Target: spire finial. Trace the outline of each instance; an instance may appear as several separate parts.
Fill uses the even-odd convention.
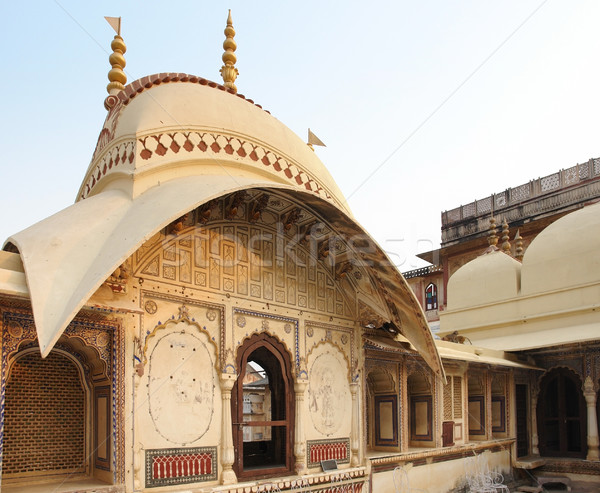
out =
[[[496,226],[496,222],[494,217],[492,216],[490,219],[490,227],[488,235],[488,243],[490,247],[496,247],[498,241]]]
[[[226,38],[222,45],[225,50],[222,57],[224,64],[219,70],[224,82],[224,86],[232,89],[237,94],[237,88],[234,83],[239,73],[238,69],[234,66],[237,59],[235,53],[237,46],[234,40],[235,32],[232,21],[231,10],[229,10],[227,25],[224,31]]]
[[[505,218],[504,217],[502,224],[502,249],[505,253],[510,254],[511,246],[509,240],[509,227],[507,222]]]
[[[522,261],[524,255],[523,240],[521,236],[520,237],[520,232],[518,229],[516,235],[514,239],[515,243],[515,258],[521,261]]]
[[[123,89],[127,81],[127,78],[123,70],[126,64],[124,54],[126,51],[126,46],[123,39],[120,35],[121,25],[121,18],[105,17],[107,21],[113,28],[117,34],[115,35],[111,45],[113,52],[109,57],[109,61],[112,67],[108,74],[109,83],[107,86],[107,92],[111,95],[116,95]]]

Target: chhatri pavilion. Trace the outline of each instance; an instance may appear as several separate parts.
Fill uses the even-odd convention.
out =
[[[73,205],[8,238],[0,254],[1,410],[0,460],[2,489],[8,492],[165,492],[352,491],[395,492],[399,477],[428,492],[465,491],[469,469],[476,463],[504,474],[504,483],[529,484],[543,461],[539,452],[592,464],[580,472],[598,476],[597,390],[600,377],[599,252],[596,234],[582,254],[594,267],[565,273],[576,284],[546,284],[547,266],[560,271],[560,248],[574,244],[562,236],[598,225],[599,206],[591,206],[557,221],[564,229],[533,241],[522,261],[493,246],[457,272],[449,287],[447,325],[458,332],[468,325],[471,339],[495,340],[494,348],[434,340],[422,310],[407,282],[376,242],[356,221],[340,189],[311,147],[263,108],[237,92],[235,33],[230,13],[226,25],[221,84],[184,72],[149,75],[128,84],[124,73],[126,48],[117,19],[109,19],[118,34],[113,38],[105,121]],[[558,392],[578,401],[561,414],[573,425],[563,430],[573,439],[557,450],[548,442],[540,451],[535,416],[540,383],[546,400]],[[579,375],[531,342],[546,332],[574,358],[583,357]],[[502,319],[525,311],[536,312],[535,325],[502,331]],[[556,385],[543,377],[555,366],[561,367]],[[551,408],[543,417],[546,434],[553,434]],[[596,306],[582,314],[572,307],[581,301]],[[499,337],[515,336],[509,349]],[[553,315],[549,305],[560,306],[561,316]]]

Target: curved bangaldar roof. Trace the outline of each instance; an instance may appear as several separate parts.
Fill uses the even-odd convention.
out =
[[[183,74],[160,74],[135,81],[118,94],[107,98],[108,114],[75,204],[6,240],[18,248],[24,265],[42,356],[47,355],[71,320],[113,271],[159,230],[187,212],[218,197],[244,189],[283,189],[292,194],[300,194],[305,203],[310,203],[349,237],[369,238],[370,248],[362,249],[360,256],[371,272],[388,304],[390,316],[438,375],[443,376],[443,367],[421,308],[403,277],[383,251],[355,221],[332,177],[312,150],[290,130],[260,107],[219,85],[200,78]]]

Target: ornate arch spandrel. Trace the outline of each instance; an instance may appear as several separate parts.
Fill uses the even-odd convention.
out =
[[[218,345],[212,338],[208,330],[194,320],[189,318],[188,307],[183,304],[179,309],[179,314],[178,318],[172,317],[165,322],[157,325],[145,338],[144,346],[142,352],[143,360],[143,364],[147,365],[147,355],[149,344],[151,339],[156,336],[158,332],[165,329],[174,324],[185,323],[191,327],[195,327],[200,333],[205,335],[207,339],[214,348],[216,357],[215,360],[215,369],[219,370],[217,366],[218,365],[220,352]]]
[[[248,333],[235,343],[235,351],[255,334],[261,334],[265,333],[276,339],[285,347],[287,352],[292,356],[292,361],[294,362],[293,373],[296,378],[304,378],[302,364],[303,360],[300,353],[299,338],[299,319],[271,314],[267,312],[263,312],[248,310],[240,308],[233,308],[233,319],[239,326],[238,317],[243,317],[244,328],[246,323],[245,316],[262,319],[261,328]],[[289,324],[290,333],[293,329],[294,344],[292,348],[288,342],[273,331],[269,324],[269,320]],[[235,373],[239,373],[240,368],[237,368],[237,361],[235,357],[232,360],[236,366],[234,368]],[[232,325],[232,341],[235,341],[235,329]]]
[[[360,375],[359,361],[356,356],[355,341],[355,327],[349,327],[305,320],[304,326],[306,362],[314,349],[324,342],[329,342],[339,350],[346,360],[349,372],[350,382],[358,382]],[[308,346],[308,339],[313,337],[315,328],[325,330],[325,336],[313,343],[311,347]],[[339,342],[334,341],[333,332],[342,333]],[[343,347],[349,343],[349,351]],[[343,338],[348,338],[349,335],[349,340]]]
[[[353,380],[351,371],[352,367],[349,359],[344,350],[336,343],[326,339],[318,341],[315,345],[313,345],[306,355],[306,361],[308,362],[310,358],[317,348],[324,345],[329,345],[337,350],[342,356],[346,364],[347,370],[347,374],[348,382],[352,383]]]

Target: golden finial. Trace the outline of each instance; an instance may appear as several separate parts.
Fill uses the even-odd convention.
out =
[[[524,252],[523,244],[523,240],[520,234],[519,230],[518,229],[515,238],[514,237],[515,242],[515,258],[521,261],[522,261]]]
[[[109,17],[104,17],[117,34],[115,35],[111,45],[113,52],[109,57],[109,61],[112,67],[108,74],[109,83],[107,86],[107,92],[111,95],[116,95],[123,89],[127,81],[127,78],[123,70],[126,64],[124,54],[126,51],[126,46],[123,39],[120,35],[121,25],[121,18]]]
[[[229,10],[227,25],[224,31],[226,38],[222,45],[225,50],[222,57],[224,64],[219,70],[224,82],[224,86],[232,89],[237,94],[237,88],[234,83],[239,73],[238,69],[234,66],[237,59],[235,53],[237,46],[234,40],[235,32],[232,22],[231,10]]]
[[[507,222],[505,218],[504,217],[502,224],[502,249],[505,253],[510,254],[511,246],[509,240],[509,227]]]
[[[490,247],[496,247],[498,241],[496,226],[496,222],[493,216],[490,219],[490,227],[488,235],[488,243]]]

